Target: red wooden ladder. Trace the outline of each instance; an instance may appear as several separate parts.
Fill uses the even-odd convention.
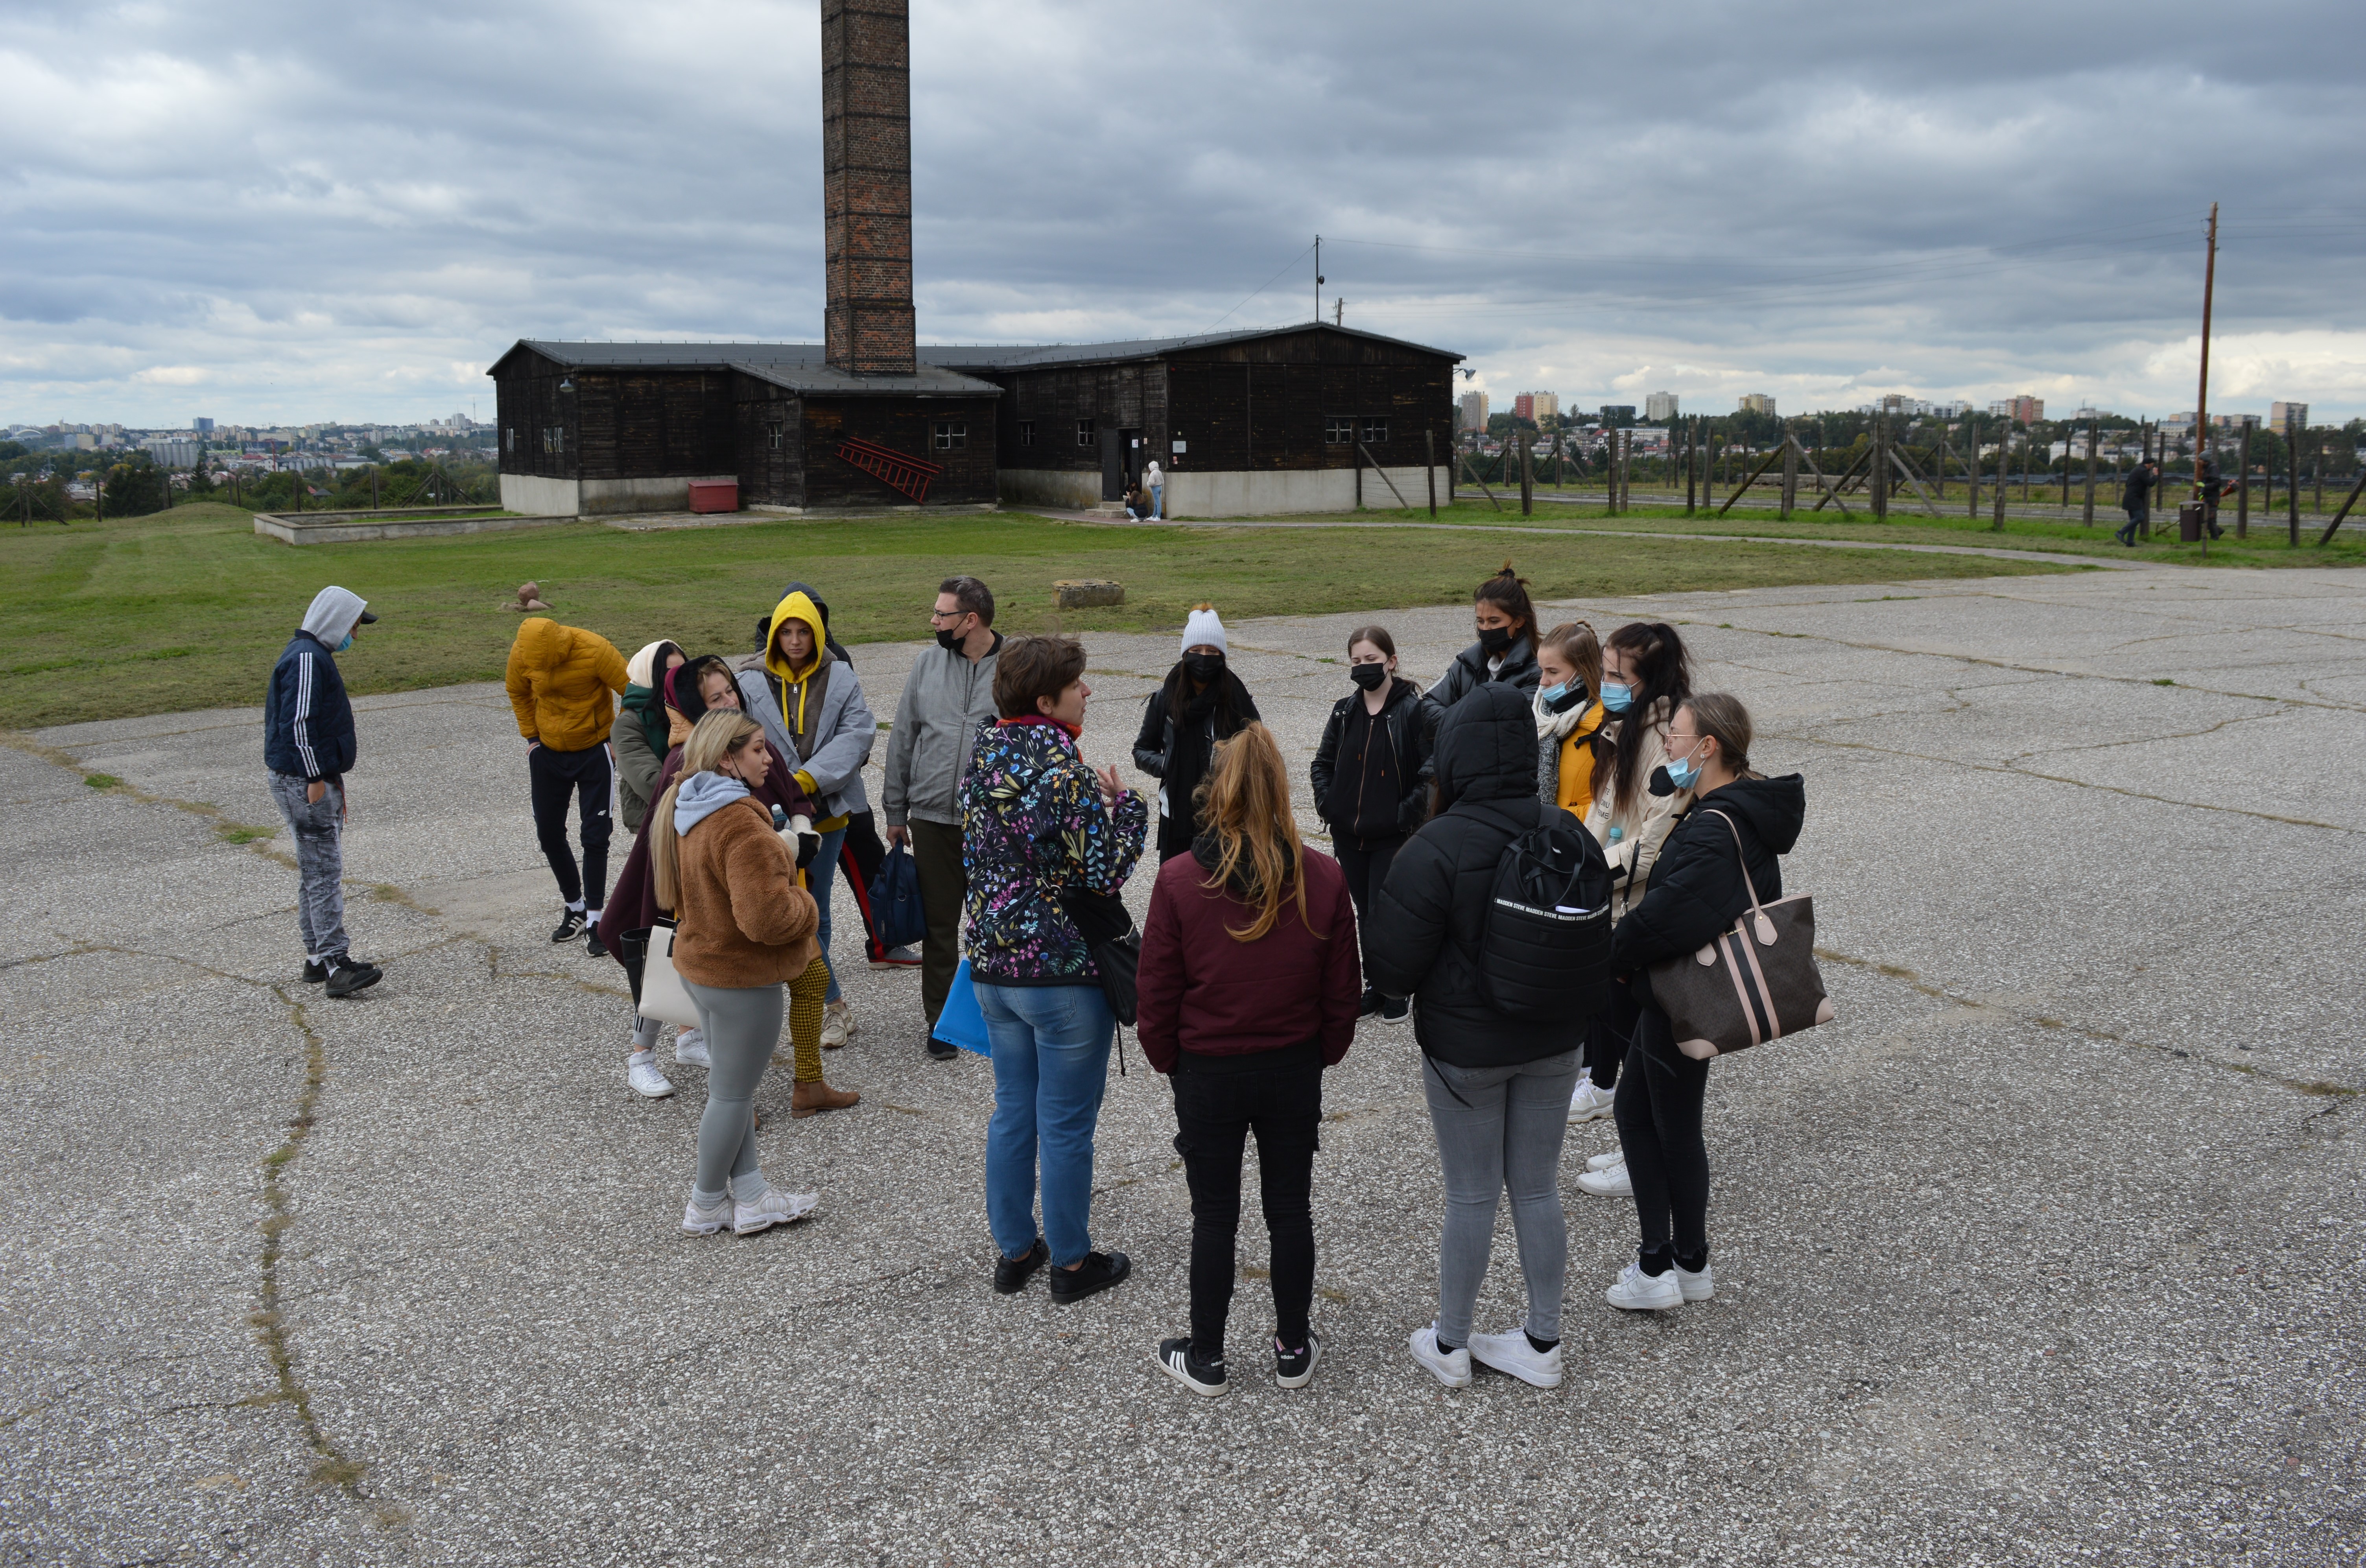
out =
[[[941,465],[909,457],[892,448],[862,438],[844,437],[835,449],[838,457],[910,498],[917,504],[923,503],[931,481],[944,471]]]

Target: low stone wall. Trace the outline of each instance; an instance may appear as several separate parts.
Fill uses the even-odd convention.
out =
[[[998,494],[1003,504],[1016,506],[1045,506],[1066,510],[1087,510],[1101,502],[1101,474],[1098,469],[1083,470],[1032,469],[1003,468],[997,473]]]
[[[411,508],[383,515],[368,512],[332,512],[297,513],[254,513],[254,532],[294,546],[471,534],[565,525],[579,521],[574,515],[524,515],[486,513],[484,508]]]
[[[504,473],[500,476],[501,501],[505,510],[532,514],[607,515],[626,513],[683,512],[689,511],[689,486],[693,482],[738,482],[738,475],[729,473],[631,479],[569,479]]]
[[[1256,516],[1298,513],[1344,513],[1356,508],[1358,475],[1352,468],[1298,470],[1169,471],[1166,479],[1164,514],[1173,518]],[[1400,500],[1382,478],[1392,480],[1405,505],[1426,509],[1428,476],[1435,472],[1440,505],[1448,502],[1448,468],[1442,464],[1433,470],[1418,466],[1366,468],[1362,474],[1362,503],[1366,509],[1397,509]]]

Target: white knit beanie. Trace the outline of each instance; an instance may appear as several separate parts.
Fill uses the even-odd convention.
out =
[[[1224,627],[1212,604],[1201,604],[1190,613],[1182,635],[1181,649],[1186,652],[1196,647],[1209,644],[1228,654],[1228,642]]]

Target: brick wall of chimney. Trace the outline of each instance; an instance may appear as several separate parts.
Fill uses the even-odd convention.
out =
[[[912,285],[908,0],[821,0],[827,269],[826,346],[829,365],[856,374],[910,375],[917,369]]]

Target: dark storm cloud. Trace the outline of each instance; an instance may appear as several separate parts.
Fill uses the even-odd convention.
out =
[[[1802,409],[1898,389],[1932,397],[2032,389],[2166,412],[2191,406],[2203,213],[2225,203],[2214,407],[2294,397],[2346,412],[2366,405],[2366,330],[2351,283],[2366,232],[2355,154],[2366,119],[2349,78],[2362,28],[2345,7],[1719,6],[1639,7],[973,3],[915,7],[917,252],[923,337],[952,341],[1070,339],[1281,321],[1312,314],[1312,235],[1351,322],[1462,350],[1497,394],[1537,384],[1581,402],[1665,386],[1712,410],[1752,389]],[[482,368],[517,335],[815,337],[820,316],[818,53],[815,5],[14,6],[0,50],[9,170],[0,180],[0,412],[17,419],[365,418],[445,412],[486,395]]]

